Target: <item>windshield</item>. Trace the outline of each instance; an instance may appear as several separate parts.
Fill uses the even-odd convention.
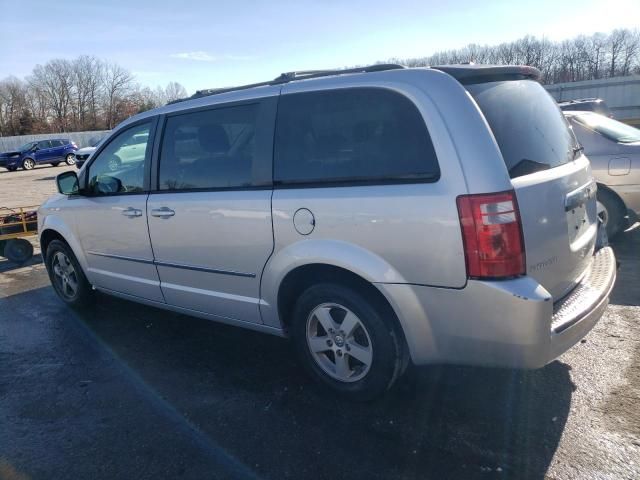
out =
[[[492,130],[500,149],[511,178],[555,167],[571,161],[575,157],[577,144],[562,113],[553,99],[538,82],[528,80],[480,83],[466,86],[477,102]]]
[[[582,125],[593,130],[614,141],[620,143],[631,143],[640,142],[640,130],[620,122],[598,114],[590,113],[575,115],[573,118]]]
[[[37,142],[29,142],[19,147],[17,150],[21,152],[29,150],[35,145],[36,145]]]

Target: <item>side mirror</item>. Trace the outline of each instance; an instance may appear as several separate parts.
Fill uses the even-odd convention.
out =
[[[61,194],[68,195],[73,195],[79,193],[79,185],[78,178],[76,172],[72,171],[68,171],[60,174],[56,177],[56,181],[58,190]]]
[[[34,152],[39,150],[39,148],[36,144],[32,149],[33,153]]]

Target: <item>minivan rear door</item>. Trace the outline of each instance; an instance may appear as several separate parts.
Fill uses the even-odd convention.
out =
[[[574,135],[556,103],[540,84],[532,80],[506,80],[465,85],[479,106],[490,126],[501,152],[515,191],[521,216],[526,255],[527,273],[543,285],[557,301],[575,286],[591,262],[597,236],[596,189],[588,159],[582,154]]]

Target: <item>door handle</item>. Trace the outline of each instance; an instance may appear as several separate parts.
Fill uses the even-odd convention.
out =
[[[137,209],[130,207],[122,211],[122,214],[127,217],[131,218],[138,217],[142,216],[142,211],[139,209]]]
[[[151,210],[151,215],[155,217],[163,218],[167,218],[171,217],[175,215],[175,211],[167,207],[162,207],[160,208]]]

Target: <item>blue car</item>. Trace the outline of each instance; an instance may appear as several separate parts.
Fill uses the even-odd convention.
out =
[[[20,168],[27,170],[31,170],[38,164],[42,164],[46,163],[56,166],[63,162],[69,165],[75,165],[75,153],[78,148],[76,144],[68,139],[48,139],[39,141],[30,142],[20,147],[16,150],[0,154],[0,167],[3,167],[10,171],[14,171]]]

